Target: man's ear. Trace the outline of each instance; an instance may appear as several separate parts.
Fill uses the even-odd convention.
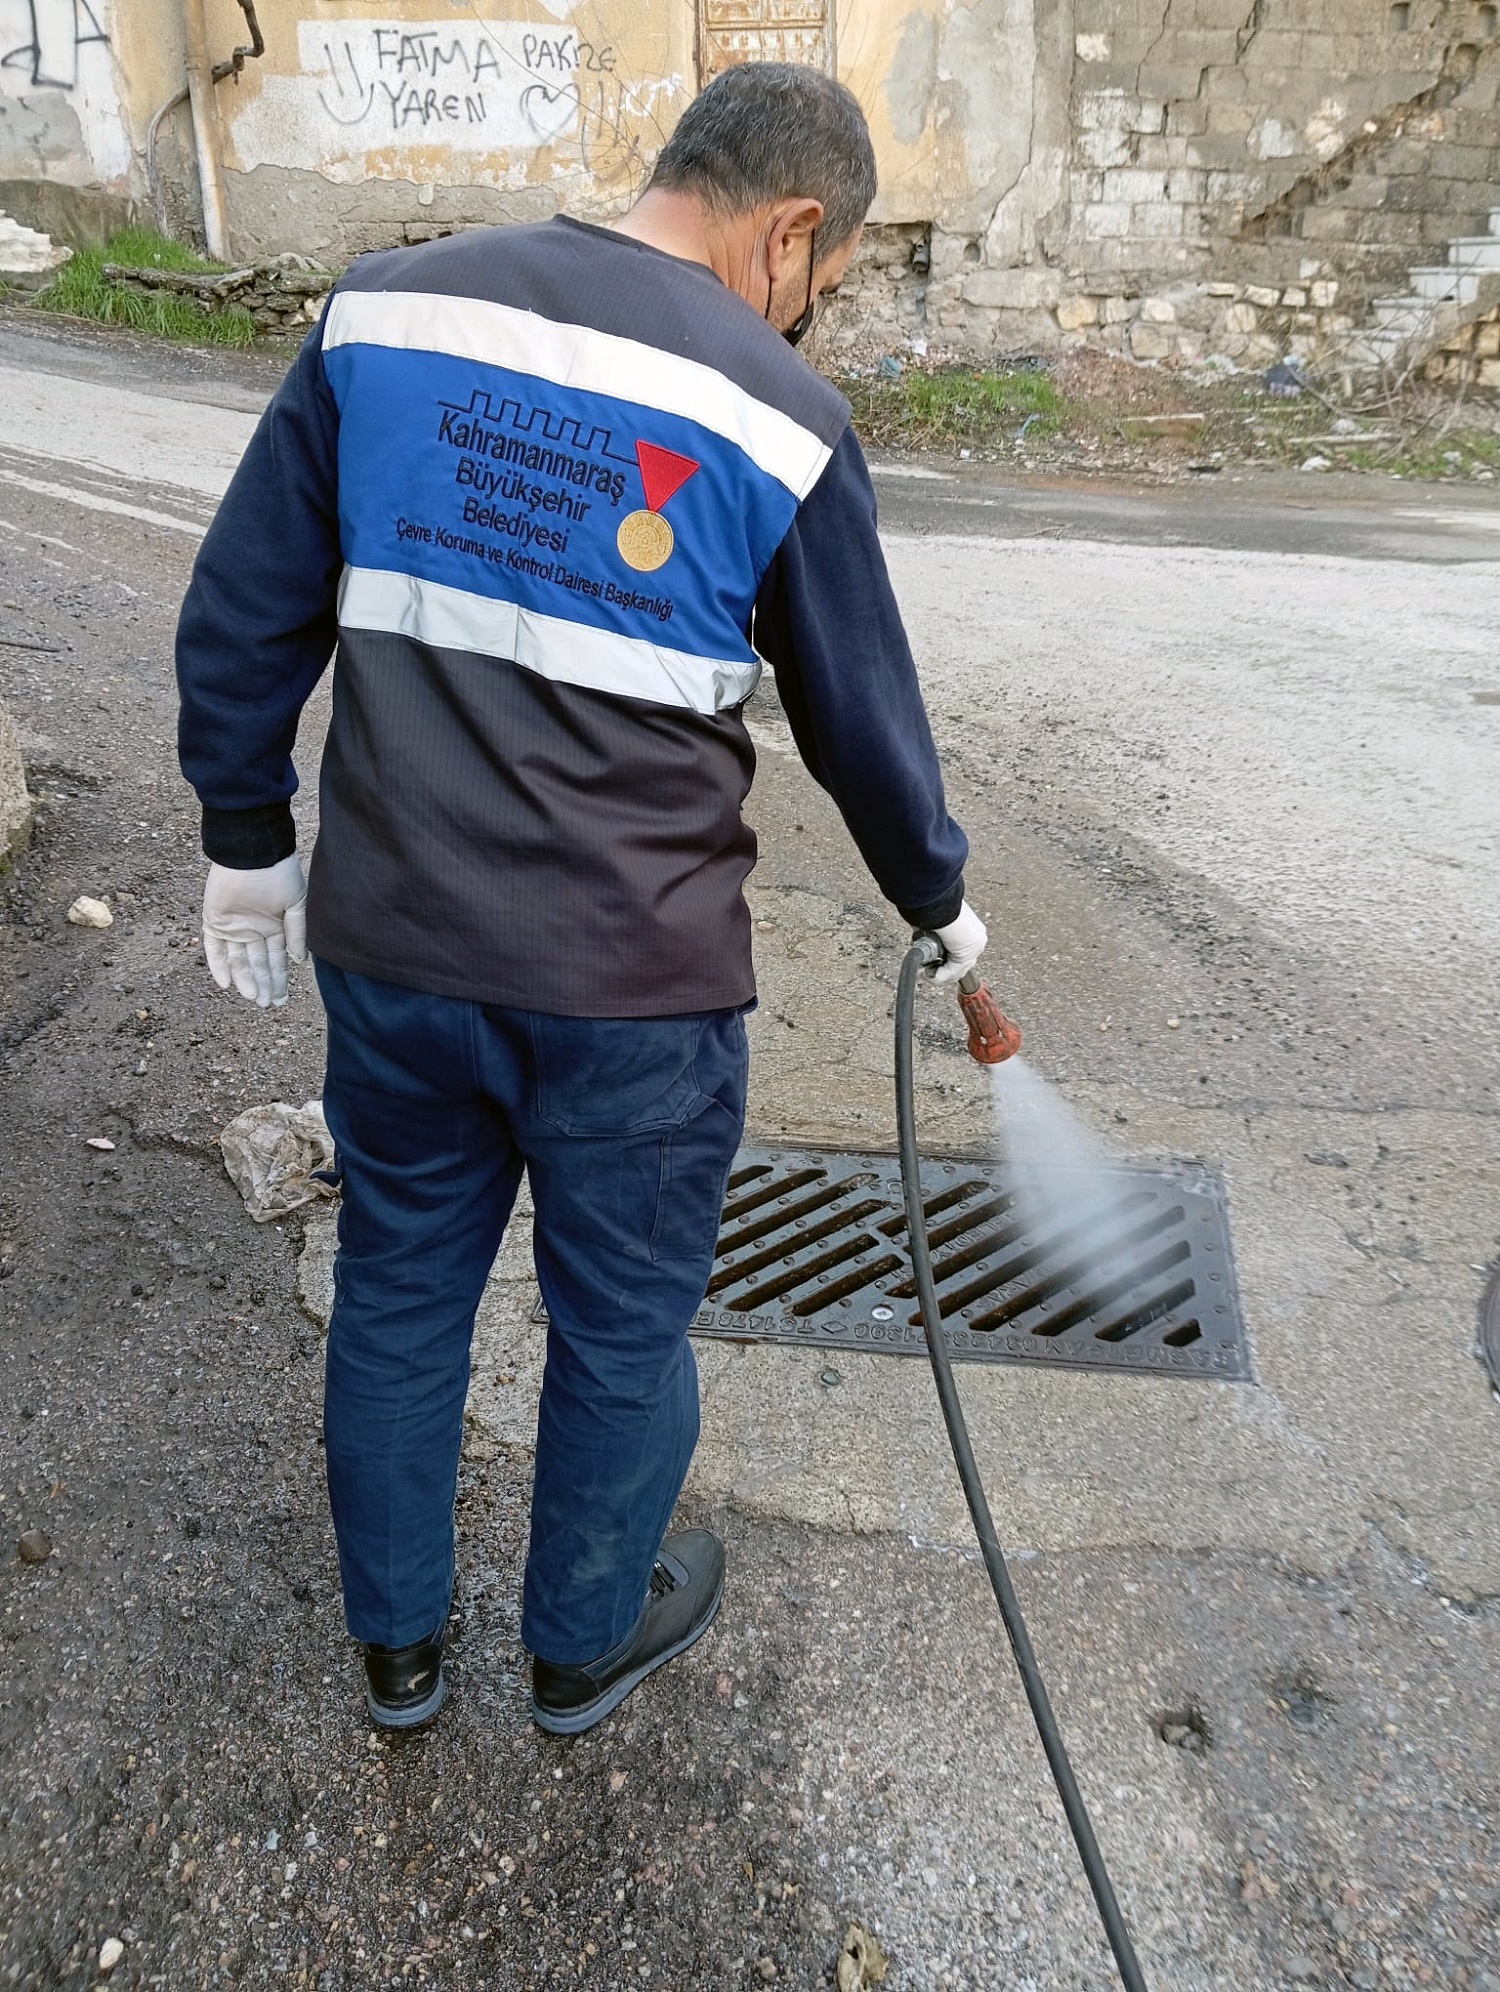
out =
[[[768,272],[773,282],[779,279],[785,269],[799,267],[806,254],[806,242],[821,223],[824,211],[822,203],[814,198],[794,196],[776,204],[771,212],[767,246]]]

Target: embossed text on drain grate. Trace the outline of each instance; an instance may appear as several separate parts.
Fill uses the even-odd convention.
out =
[[[1106,1200],[1070,1216],[1063,1196],[1044,1220],[1026,1212],[1003,1165],[954,1159],[923,1159],[922,1191],[945,1330],[955,1358],[1245,1381],[1252,1373],[1233,1264],[1222,1180],[1203,1165],[1110,1170]],[[692,1327],[698,1336],[918,1355],[926,1351],[910,1264],[899,1170],[894,1156],[746,1147],[731,1174],[709,1293]]]

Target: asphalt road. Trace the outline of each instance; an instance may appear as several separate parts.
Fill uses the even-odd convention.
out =
[[[212,990],[195,943],[196,813],[173,768],[170,630],[197,538],[275,371],[266,359],[165,352],[11,318],[0,323],[0,676],[42,805],[34,846],[0,882],[0,1312],[11,1383],[0,1433],[2,1540],[45,1529],[51,1557],[2,1565],[0,1983],[89,1987],[106,1937],[125,1944],[110,1985],[828,1986],[851,1919],[881,1938],[895,1992],[1106,1987],[1111,1974],[964,1524],[920,1366],[850,1358],[833,1387],[793,1352],[706,1350],[706,1440],[686,1507],[731,1541],[731,1594],[713,1634],[591,1738],[560,1746],[527,1723],[515,1597],[524,1524],[529,1289],[514,1255],[481,1341],[463,1489],[453,1704],[429,1736],[392,1743],[369,1735],[340,1621],[318,1446],[317,1294],[319,1223],[253,1227],[218,1165],[216,1130],[243,1105],[318,1092],[321,1022],[308,980],[269,1017]],[[968,1369],[961,1379],[1003,1539],[1152,1986],[1500,1989],[1498,1412],[1473,1351],[1476,1302],[1500,1229],[1495,1085],[1500,512],[1479,494],[1341,479],[1194,483],[1148,493],[1001,487],[967,465],[883,469],[882,509],[982,907],[995,916],[994,977],[1027,1027],[1032,1058],[1103,1138],[1143,1155],[1206,1154],[1226,1166],[1259,1382],[1235,1386]],[[794,757],[770,688],[757,700],[760,968],[753,1126],[764,1138],[890,1145],[888,1002],[901,936]],[[921,1112],[935,1150],[989,1141],[988,1100],[935,997],[925,1013]],[[77,892],[110,898],[109,932],[66,925]],[[303,781],[313,777],[323,710],[304,724]]]

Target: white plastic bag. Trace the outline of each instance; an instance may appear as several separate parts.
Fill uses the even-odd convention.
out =
[[[221,1131],[220,1142],[226,1169],[244,1199],[249,1213],[258,1223],[277,1219],[314,1199],[337,1194],[334,1185],[314,1179],[313,1171],[332,1169],[335,1146],[326,1124],[320,1099],[296,1107],[280,1101],[244,1110]]]

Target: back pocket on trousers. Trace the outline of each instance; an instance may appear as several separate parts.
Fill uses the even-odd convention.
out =
[[[699,1104],[700,1093],[693,1069],[702,1030],[702,1017],[599,1020],[536,1015],[530,1019],[537,1078],[537,1110],[540,1117],[567,1135],[614,1137],[669,1130],[682,1124]]]

